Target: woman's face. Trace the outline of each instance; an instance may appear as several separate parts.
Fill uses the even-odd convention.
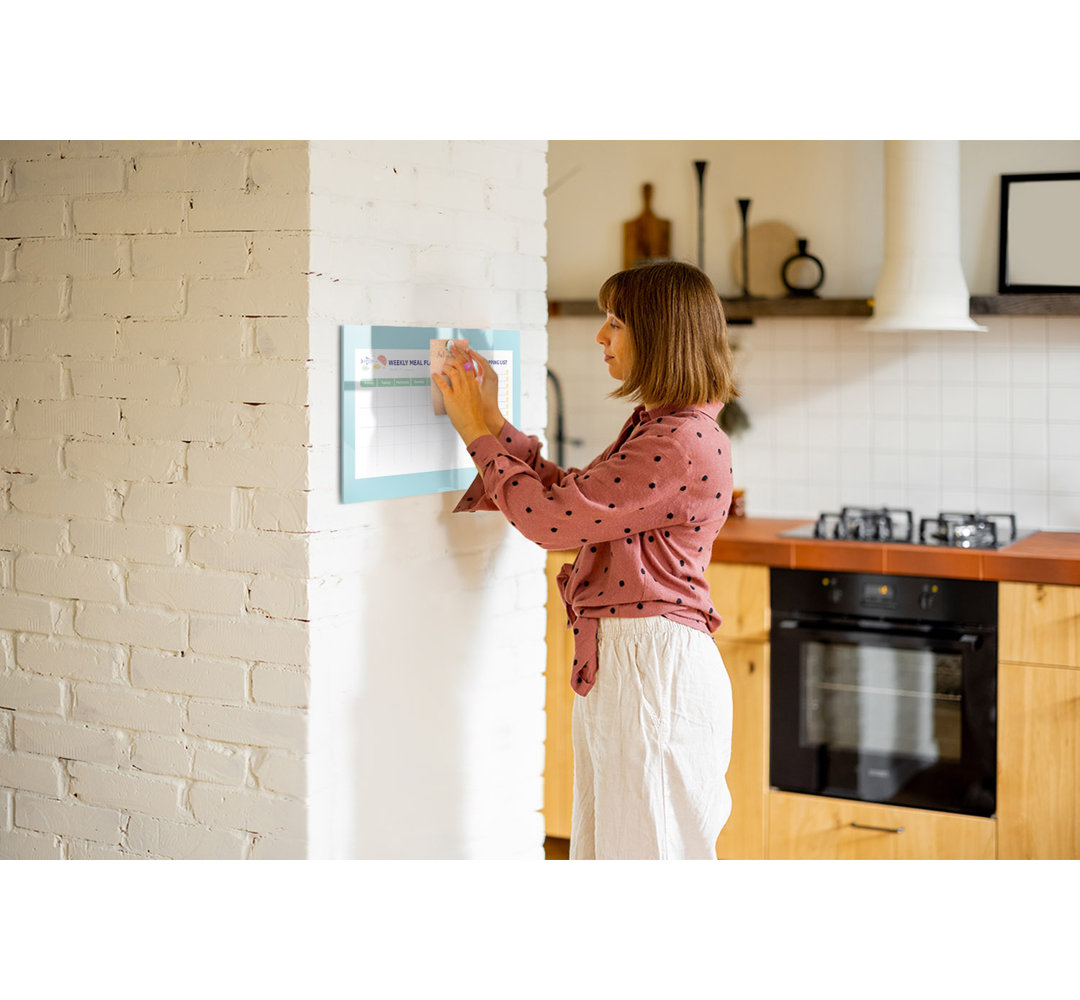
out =
[[[632,360],[632,345],[628,331],[624,323],[608,311],[604,324],[596,336],[596,341],[603,347],[604,359],[608,366],[609,374],[618,381],[622,381],[630,375]]]

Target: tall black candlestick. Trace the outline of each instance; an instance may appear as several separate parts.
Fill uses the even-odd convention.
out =
[[[742,270],[743,298],[750,298],[749,286],[748,257],[748,239],[747,216],[749,207],[752,199],[740,197],[737,201],[740,210],[742,223]]]
[[[704,193],[703,180],[708,161],[694,161],[698,179],[698,267],[704,271]]]

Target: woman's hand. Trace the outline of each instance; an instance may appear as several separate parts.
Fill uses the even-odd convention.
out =
[[[442,394],[447,414],[453,426],[466,445],[487,433],[498,433],[502,425],[501,419],[495,431],[491,431],[485,416],[490,407],[489,393],[484,392],[476,376],[478,357],[471,351],[464,357],[452,343],[449,347],[449,354],[441,375],[435,374],[431,377]],[[482,373],[485,366],[490,372],[490,366],[483,362]],[[498,386],[493,370],[490,374]],[[499,412],[496,403],[494,411]]]
[[[486,359],[470,349],[468,353],[469,359],[481,375],[481,393],[484,421],[490,433],[497,438],[506,420],[498,407],[498,375]]]

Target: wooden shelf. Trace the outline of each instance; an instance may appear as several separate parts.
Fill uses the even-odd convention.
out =
[[[736,321],[765,317],[870,317],[873,313],[871,302],[867,298],[854,299],[799,297],[783,298],[722,299],[726,319]]]
[[[1013,294],[990,296],[971,296],[971,312],[975,315],[1025,315],[1029,316],[1068,315],[1080,315],[1080,294],[1056,293],[1052,294]]]
[[[735,322],[750,320],[756,317],[867,317],[873,315],[870,300],[863,298],[857,299],[798,297],[772,298],[724,299],[723,303],[726,319]],[[550,300],[549,305],[549,317],[566,316],[601,316],[599,308],[593,300]]]
[[[784,297],[776,298],[723,299],[726,319],[734,323],[745,323],[761,317],[870,317],[873,313],[872,298],[835,298]],[[1060,316],[1080,316],[1080,294],[1019,294],[970,297],[970,310],[972,315]],[[599,308],[594,300],[549,300],[549,317],[578,316],[601,316]]]

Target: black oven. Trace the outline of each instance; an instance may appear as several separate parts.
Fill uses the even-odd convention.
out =
[[[996,786],[997,588],[994,582],[801,570],[772,569],[770,784],[782,790],[984,816],[994,814]]]

